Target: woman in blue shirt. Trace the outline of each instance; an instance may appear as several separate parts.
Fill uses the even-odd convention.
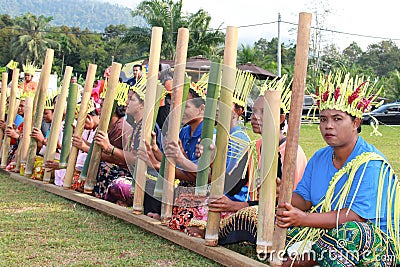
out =
[[[394,266],[399,259],[399,210],[394,208],[394,204],[399,195],[400,184],[386,158],[373,146],[369,144],[358,135],[360,128],[363,111],[368,108],[376,96],[368,95],[375,90],[359,80],[338,73],[334,76],[321,77],[319,89],[326,90],[319,95],[317,100],[320,110],[320,132],[328,146],[317,151],[309,161],[302,178],[293,194],[291,203],[279,203],[276,215],[276,223],[278,227],[289,228],[288,237],[288,246],[300,241],[312,243],[310,255],[307,261],[293,262],[302,266],[312,266],[316,264],[323,266]],[[286,260],[283,266],[290,266],[292,260]]]

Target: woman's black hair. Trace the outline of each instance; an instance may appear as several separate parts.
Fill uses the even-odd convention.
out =
[[[126,106],[121,106],[117,105],[115,109],[115,113],[119,119],[120,118],[121,118],[125,116],[126,112]]]

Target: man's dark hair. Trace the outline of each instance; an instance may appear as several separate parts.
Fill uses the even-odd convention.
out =
[[[361,122],[358,128],[357,127],[357,132],[360,133],[361,133],[362,128],[361,127],[362,123]],[[356,118],[355,116],[350,115],[352,120],[354,121]]]
[[[191,88],[189,89],[189,93],[192,97],[192,102],[196,108],[198,108],[203,104],[205,104],[205,100],[198,95],[196,91]]]
[[[141,71],[142,69],[142,65],[138,64],[135,64],[132,69],[136,67],[138,67]]]

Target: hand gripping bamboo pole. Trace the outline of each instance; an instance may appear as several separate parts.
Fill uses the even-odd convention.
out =
[[[5,119],[6,102],[7,96],[7,88],[8,74],[7,72],[3,72],[2,75],[2,86],[0,100],[0,120],[4,121]],[[0,152],[2,146],[4,134],[3,130],[0,130]]]
[[[84,91],[82,95],[80,107],[76,126],[74,131],[74,135],[78,136],[82,136],[84,129],[85,122],[88,111],[88,104],[90,100],[94,81],[97,68],[97,65],[93,64],[89,64],[85,84]],[[67,167],[63,185],[64,188],[67,189],[71,188],[73,176],[75,169],[75,167],[79,150],[77,147],[72,146],[69,154]]]
[[[160,27],[153,27],[150,48],[150,52],[148,64],[149,71],[148,72],[148,77],[146,85],[146,91],[144,105],[144,113],[141,131],[141,138],[139,146],[139,149],[146,150],[143,138],[150,142],[151,138],[151,129],[154,113],[155,98],[157,86],[159,65],[162,39],[162,33],[163,29]],[[135,183],[134,194],[133,213],[138,214],[142,214],[143,210],[144,192],[146,178],[147,166],[143,160],[137,159],[135,170]]]
[[[56,152],[58,142],[58,138],[60,133],[61,125],[63,118],[66,101],[72,73],[73,67],[67,66],[64,73],[63,82],[60,95],[58,96],[57,100],[50,129],[50,133],[47,144],[44,159],[44,163],[50,160],[54,160]],[[43,180],[44,183],[49,183],[51,178],[51,170],[45,169]]]
[[[282,179],[280,193],[278,203],[291,202],[297,154],[300,129],[300,125],[307,70],[311,20],[311,13],[299,13],[299,22],[296,49],[293,84],[292,87],[292,94],[290,107],[290,111],[284,161],[285,163],[282,172]],[[285,244],[287,229],[276,227],[273,237],[273,250],[271,266],[282,266],[281,252],[285,249]]]
[[[40,77],[38,90],[36,93],[35,98],[37,101],[36,107],[34,99],[34,105],[35,117],[33,120],[33,126],[40,129],[42,122],[45,103],[46,97],[52,65],[54,54],[54,49],[47,49],[44,63]],[[24,175],[30,177],[32,174],[36,152],[37,152],[37,140],[31,137],[30,142],[27,160]],[[38,97],[36,98],[36,94]]]
[[[16,111],[15,107],[16,105],[16,96],[18,88],[18,85],[19,69],[17,68],[13,70],[12,80],[12,84],[9,102],[9,105],[7,119],[7,126],[5,127],[13,127],[14,119],[15,121]],[[9,151],[11,138],[5,135],[4,140],[2,154],[1,163],[0,168],[6,168],[9,154]]]
[[[272,242],[274,227],[274,223],[276,196],[276,181],[278,165],[278,151],[280,131],[280,91],[274,90],[267,90],[264,96],[262,134],[261,167],[261,183],[259,200],[257,234],[257,254],[265,254],[270,252],[272,248]]]
[[[171,105],[169,117],[168,130],[167,136],[168,140],[178,142],[179,138],[181,111],[184,83],[189,36],[189,30],[185,28],[180,28],[178,32],[176,50],[176,57],[174,69],[173,84],[172,88]],[[172,215],[172,207],[174,199],[174,184],[176,163],[174,159],[166,158],[165,163],[164,181],[162,198],[161,219],[162,224],[167,225]]]
[[[19,168],[18,168],[18,164],[16,165],[17,169],[22,169],[25,170],[25,166],[28,154],[30,138],[30,134],[32,131],[32,122],[33,104],[34,98],[32,97],[26,97],[25,99],[24,118],[24,122],[22,140],[20,144],[21,148],[20,157],[20,164]]]
[[[111,69],[110,78],[108,82],[106,94],[104,99],[103,106],[101,112],[99,124],[97,130],[100,130],[106,132],[108,131],[110,120],[113,110],[113,104],[115,99],[117,87],[121,70],[122,65],[119,63],[113,62]],[[98,168],[100,163],[102,150],[100,145],[94,144],[90,161],[88,169],[87,177],[85,181],[84,192],[88,194],[92,194],[96,180],[98,172]]]
[[[223,195],[225,178],[227,152],[229,137],[233,98],[233,93],[235,84],[236,66],[238,39],[238,29],[235,27],[229,26],[226,32],[224,57],[222,69],[221,95],[220,99],[218,119],[216,142],[217,148],[216,157],[213,165],[213,169],[211,181],[211,188],[210,195]],[[217,246],[218,242],[218,235],[220,220],[220,212],[209,212],[205,237],[205,244],[208,246]]]

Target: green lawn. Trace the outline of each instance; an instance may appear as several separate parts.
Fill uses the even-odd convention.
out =
[[[24,184],[14,180],[7,175],[0,174],[0,266],[219,266],[219,265],[197,254],[122,220],[107,215],[39,189],[33,186]]]

